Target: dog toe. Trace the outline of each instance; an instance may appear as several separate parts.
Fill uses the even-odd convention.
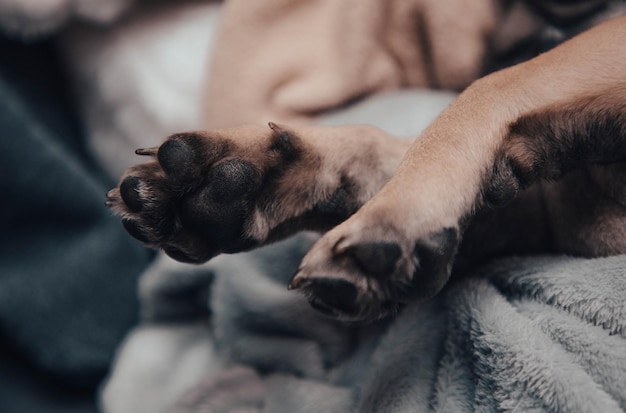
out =
[[[127,232],[136,239],[144,243],[148,243],[151,241],[147,235],[145,234],[144,230],[142,230],[137,222],[129,219],[122,219],[122,223]]]
[[[416,242],[413,252],[415,267],[408,283],[400,283],[392,290],[394,300],[403,302],[432,297],[441,290],[450,277],[453,261],[460,243],[460,231],[456,228],[446,228],[439,231],[432,233]]]
[[[398,244],[389,242],[366,242],[346,247],[345,254],[351,256],[359,268],[368,276],[378,278],[382,278],[394,272],[398,261],[402,255],[402,250]]]
[[[158,163],[169,179],[173,183],[175,188],[185,191],[192,190],[195,186],[203,183],[206,172],[210,170],[214,164],[224,158],[229,152],[229,143],[217,137],[206,136],[202,133],[189,132],[172,135],[159,147],[157,154]]]
[[[176,247],[168,245],[162,247],[163,251],[170,257],[175,260],[184,263],[195,264],[199,263],[198,260],[193,257],[187,253]]]
[[[141,212],[143,208],[143,202],[140,195],[139,188],[141,184],[141,180],[135,176],[128,176],[121,182],[119,190],[122,199],[128,208],[132,212]]]
[[[348,322],[367,322],[385,317],[396,312],[400,305],[387,299],[379,294],[380,292],[375,285],[363,281],[358,273],[351,273],[347,271],[334,273],[330,271],[307,271],[297,274],[289,285],[289,289],[297,289],[305,296],[312,308],[326,315]],[[373,288],[367,288],[367,283]]]
[[[318,278],[310,281],[303,287],[303,291],[308,298],[312,307],[328,315],[337,315],[337,313],[350,314],[355,314],[359,312],[358,299],[358,291],[354,284],[342,279],[328,278]]]
[[[240,159],[231,159],[218,163],[211,171],[208,179],[211,190],[211,197],[214,202],[226,203],[250,196],[260,187],[261,181],[261,173],[250,163]]]
[[[194,171],[193,169],[194,151],[186,142],[178,139],[169,139],[160,146],[157,154],[157,158],[163,170],[167,176],[176,181],[181,181],[190,179],[193,175]]]
[[[405,234],[398,233],[389,225],[372,225],[362,226],[353,222],[348,225],[341,225],[320,239],[304,258],[300,269],[288,286],[292,289],[300,289],[306,296],[313,307],[325,313],[347,321],[367,321],[384,317],[396,312],[401,304],[432,297],[443,287],[449,278],[454,257],[460,242],[460,231],[456,228],[446,228],[429,234],[409,243]]]

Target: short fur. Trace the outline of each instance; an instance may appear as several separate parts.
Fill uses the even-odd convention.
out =
[[[487,258],[507,253],[556,252],[596,256],[626,253],[626,200],[624,165],[626,154],[626,76],[622,67],[626,59],[626,18],[618,18],[600,25],[527,62],[494,73],[474,82],[411,146],[374,128],[303,126],[289,128],[270,123],[270,129],[253,126],[174,135],[157,149],[139,151],[157,159],[129,169],[119,187],[110,192],[108,202],[122,217],[131,235],[181,261],[203,262],[220,253],[247,250],[290,235],[304,229],[329,230],[309,251],[289,286],[303,291],[315,308],[345,320],[370,320],[395,312],[401,303],[435,295],[447,282],[458,254],[458,272]]]

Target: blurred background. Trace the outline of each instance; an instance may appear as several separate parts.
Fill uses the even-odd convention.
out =
[[[136,4],[129,0],[68,1],[64,0],[1,0],[0,7],[0,189],[3,201],[0,206],[0,407],[3,412],[96,412],[96,391],[109,370],[115,350],[139,317],[137,279],[155,256],[126,234],[117,218],[104,206],[105,193],[116,184],[123,169],[135,162],[134,148],[157,145],[169,132],[198,128],[199,93],[219,6],[216,2],[144,2]]]

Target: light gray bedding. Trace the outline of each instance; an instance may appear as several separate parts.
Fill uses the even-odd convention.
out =
[[[310,235],[304,235],[246,255],[223,256],[187,277],[179,270],[174,283],[171,270],[158,263],[143,279],[151,279],[151,288],[144,288],[144,302],[152,301],[152,325],[175,327],[175,295],[183,307],[194,292],[208,287],[209,321],[203,340],[210,351],[205,375],[196,375],[197,384],[182,399],[163,401],[158,411],[168,411],[173,403],[177,412],[470,412],[620,412],[626,409],[626,256],[592,259],[565,257],[508,258],[479,269],[469,278],[453,282],[433,300],[405,307],[396,317],[366,326],[352,326],[336,323],[310,309],[302,296],[286,290],[286,284],[311,240]],[[105,406],[117,397],[114,387],[143,387],[140,377],[131,382],[114,374],[105,391]],[[154,309],[167,291],[178,291],[157,318]],[[142,393],[143,397],[158,397],[158,388]],[[168,368],[152,366],[153,370],[167,372]],[[178,352],[187,351],[184,345],[178,345]],[[177,318],[184,325],[190,317]],[[126,363],[137,362],[127,354]],[[132,411],[117,408],[109,412]]]

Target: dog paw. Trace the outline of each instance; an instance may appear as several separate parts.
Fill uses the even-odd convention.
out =
[[[298,271],[288,287],[302,291],[312,306],[322,312],[345,321],[369,321],[385,317],[398,311],[403,303],[432,297],[444,286],[450,276],[453,260],[460,242],[460,233],[458,227],[447,227],[415,239],[407,239],[404,233],[387,225],[374,224],[366,227],[359,227],[349,221],[335,228],[319,240],[304,258]]]
[[[150,156],[155,159],[129,169],[118,186],[107,194],[107,204],[122,217],[123,225],[132,236],[152,247],[161,248],[174,259],[185,262],[198,263],[206,261],[220,253],[232,253],[247,250],[287,236],[304,229],[326,229],[346,219],[374,192],[370,179],[359,182],[358,159],[370,157],[367,147],[343,149],[345,157],[327,156],[333,149],[331,144],[317,147],[305,139],[310,132],[296,133],[271,123],[270,129],[250,126],[207,132],[177,134],[170,137],[158,148],[137,150],[137,154]],[[315,142],[324,142],[323,138],[315,138]]]

